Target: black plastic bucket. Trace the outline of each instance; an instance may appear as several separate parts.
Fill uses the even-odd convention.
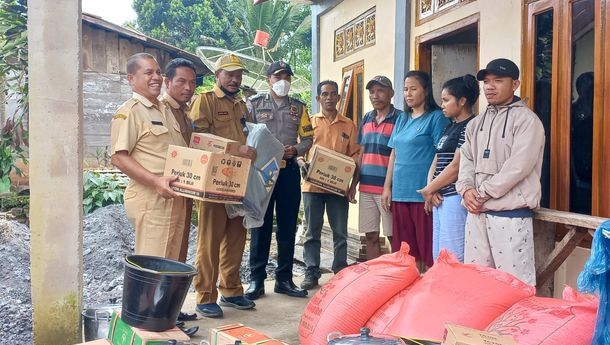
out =
[[[132,255],[125,257],[124,262],[125,267],[121,319],[129,325],[146,330],[160,332],[173,328],[187,294],[196,270],[193,266],[173,260],[152,256]]]

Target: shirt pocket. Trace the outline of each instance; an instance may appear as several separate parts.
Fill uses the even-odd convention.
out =
[[[475,167],[475,173],[480,173],[489,175],[493,175],[497,173],[498,172],[498,168],[496,160],[489,158],[480,158]]]
[[[156,136],[160,136],[169,132],[168,128],[164,126],[160,125],[152,125],[149,130],[151,134],[152,134]]]

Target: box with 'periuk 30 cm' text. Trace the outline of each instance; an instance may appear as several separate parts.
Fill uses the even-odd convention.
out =
[[[242,203],[246,189],[249,171],[251,163],[250,159],[238,157],[223,153],[217,153],[172,145],[170,145],[167,154],[164,176],[178,176],[177,180],[172,183],[172,189],[183,196],[198,200],[222,203]]]
[[[354,161],[351,157],[341,154],[333,150],[317,145],[316,145],[312,151],[310,159],[310,164],[306,178],[307,181],[312,184],[328,191],[340,195],[345,196],[350,185],[351,180],[355,171],[356,165]]]

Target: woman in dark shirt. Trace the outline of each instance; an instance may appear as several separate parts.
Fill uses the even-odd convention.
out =
[[[479,86],[474,76],[466,75],[445,82],[441,93],[443,114],[452,121],[445,129],[436,147],[436,155],[428,173],[428,184],[422,189],[418,191],[425,198],[425,210],[433,213],[433,258],[437,257],[441,249],[447,249],[457,256],[459,260],[463,262],[464,252],[464,227],[468,211],[461,205],[462,197],[456,192],[455,185],[458,175],[460,154],[459,149],[465,141],[465,127],[473,117],[473,107],[479,97]]]

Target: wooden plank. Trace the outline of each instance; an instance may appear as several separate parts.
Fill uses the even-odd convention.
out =
[[[569,225],[589,229],[595,229],[602,223],[608,219],[605,218],[573,213],[543,208],[534,209],[534,218],[541,221]]]
[[[86,25],[82,25],[82,57],[83,71],[90,71],[92,68],[92,30],[90,26],[85,24]]]
[[[541,286],[553,277],[555,272],[573,251],[588,233],[587,229],[576,227],[572,227],[561,242],[557,244],[553,251],[537,273],[536,286]]]
[[[534,220],[534,242],[535,264],[537,271],[540,271],[542,267],[546,264],[546,260],[550,257],[555,247],[555,234],[556,224],[546,222],[539,220]],[[537,286],[537,295],[545,297],[553,297],[554,285],[552,279],[551,279],[542,285]]]
[[[120,73],[126,74],[126,67],[127,61],[132,54],[132,50],[131,44],[128,39],[120,38],[119,39],[119,67]]]
[[[106,52],[106,62],[107,64],[106,69],[107,73],[117,74],[120,73],[119,50],[119,43],[118,34],[115,32],[106,32],[106,44],[105,48]]]
[[[106,33],[103,29],[92,28],[92,69],[99,73],[107,73],[106,68],[107,68],[106,49]]]

